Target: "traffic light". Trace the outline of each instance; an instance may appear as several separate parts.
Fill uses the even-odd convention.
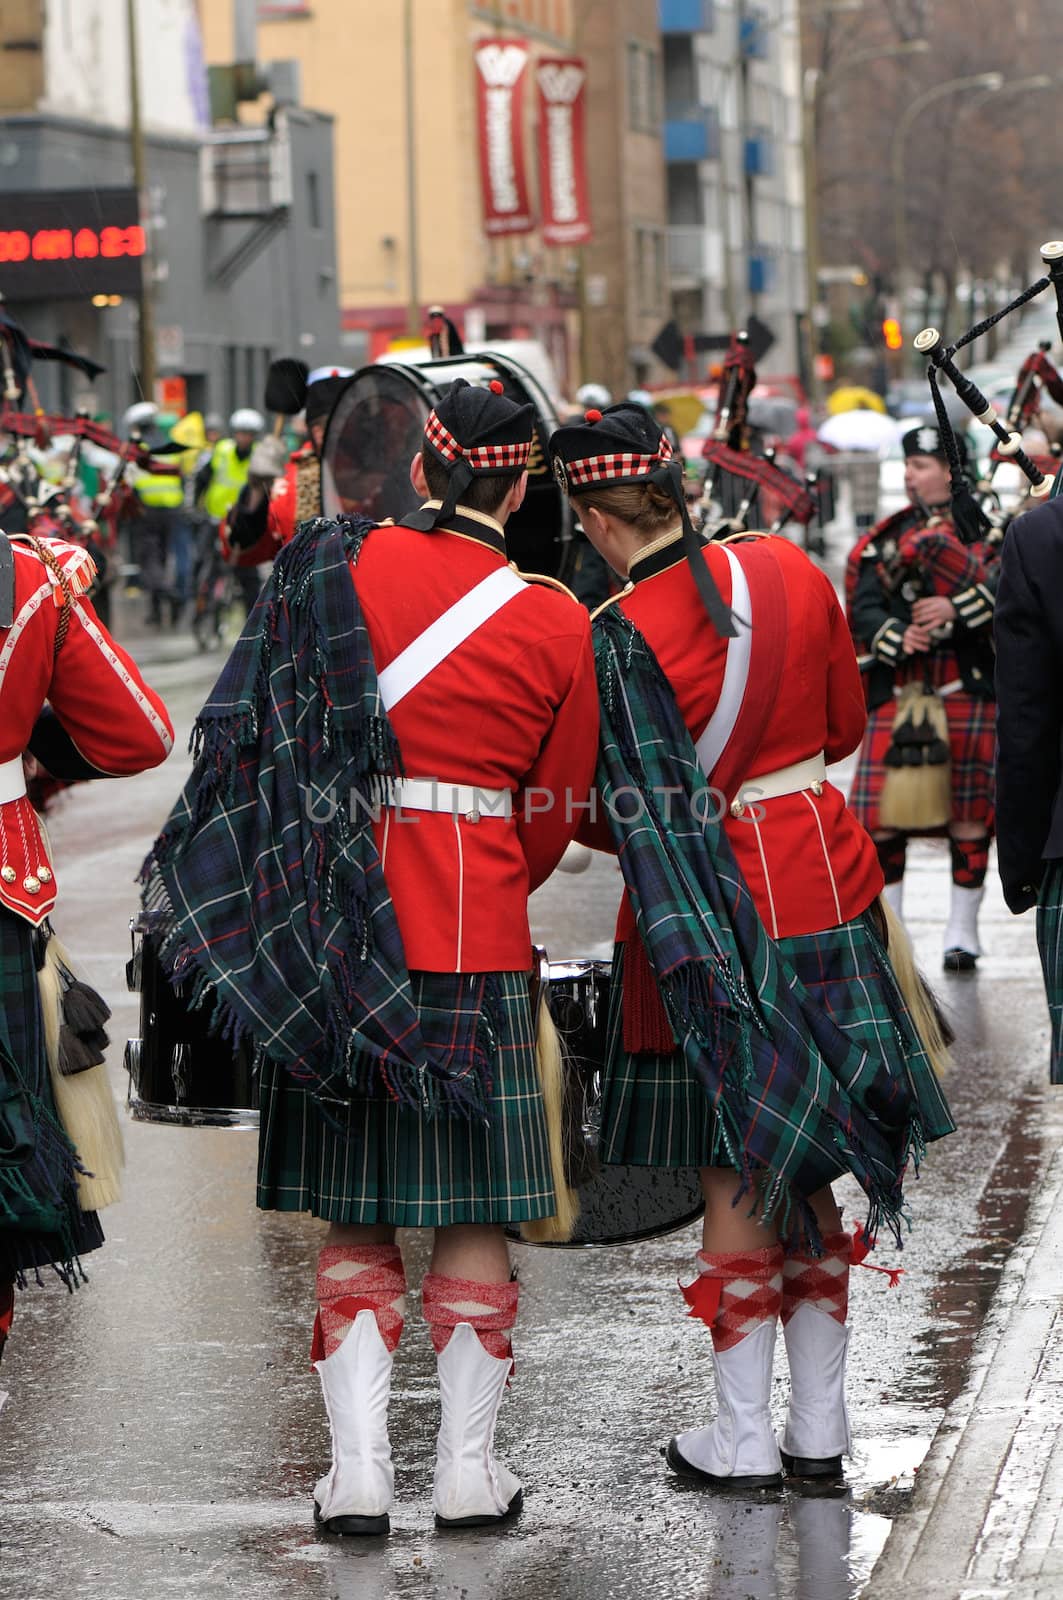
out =
[[[885,347],[891,351],[897,351],[903,349],[903,337],[899,321],[895,318],[885,318],[882,323],[882,334]]]

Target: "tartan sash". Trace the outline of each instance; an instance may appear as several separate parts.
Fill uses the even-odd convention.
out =
[[[141,871],[144,905],[160,938],[160,958],[173,983],[192,979],[192,1004],[217,995],[216,1025],[225,1036],[248,1038],[326,1107],[380,1087],[400,1102],[425,1111],[483,1115],[491,1077],[490,1040],[474,1059],[453,1064],[424,1043],[398,926],[376,847],[371,806],[383,798],[388,780],[403,776],[400,751],[384,711],[368,633],[350,573],[372,522],[361,518],[311,521],[282,550],[236,645],[194,727],[194,769]]]
[[[848,1169],[868,1196],[867,1232],[874,1234],[885,1221],[899,1241],[903,1217],[902,1176],[910,1156],[918,1157],[925,1143],[919,1104],[903,1065],[906,1038],[917,1049],[904,1005],[897,995],[897,1062],[852,1044],[811,996],[763,927],[721,824],[705,819],[695,801],[703,782],[692,741],[680,715],[670,686],[645,640],[622,613],[610,607],[593,623],[602,720],[597,782],[605,802],[636,919],[677,1045],[710,1099],[715,1115],[714,1164],[732,1164],[746,1188],[762,1184],[764,1221],[776,1218],[784,1231],[816,1235],[808,1198]]]

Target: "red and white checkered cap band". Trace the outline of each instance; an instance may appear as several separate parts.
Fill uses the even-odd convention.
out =
[[[434,409],[425,423],[425,439],[442,458],[451,463],[464,458],[474,472],[482,472],[516,470],[528,465],[531,452],[531,439],[525,442],[464,447],[439,419]]]
[[[672,458],[673,450],[667,438],[662,436],[658,453],[651,455],[628,453],[600,455],[567,462],[564,467],[572,489],[619,480],[644,478],[658,466]]]

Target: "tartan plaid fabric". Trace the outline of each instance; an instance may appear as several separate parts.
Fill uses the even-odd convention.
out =
[[[464,447],[433,410],[425,423],[425,441],[448,463],[464,458],[475,473],[486,474],[517,470],[528,465],[531,452],[531,440],[513,443],[488,444]]]
[[[836,1233],[825,1234],[822,1239],[823,1253],[818,1258],[805,1251],[787,1253],[783,1266],[782,1305],[781,1314],[784,1327],[802,1305],[812,1308],[844,1325],[847,1319],[850,1266],[853,1249],[853,1236],[843,1230]]]
[[[788,511],[791,518],[802,525],[807,525],[816,514],[816,501],[806,488],[789,474],[773,463],[748,451],[739,451],[725,443],[709,438],[704,447],[702,456],[719,470],[744,481],[753,483],[770,492]]]
[[[1063,860],[1049,863],[1040,889],[1036,920],[1037,943],[1041,960],[1051,1026],[1050,1059],[1050,1083],[1063,1083]]]
[[[952,1123],[933,1072],[911,1026],[869,912],[849,923],[817,933],[776,941],[777,947],[813,999],[822,1003],[841,1032],[893,1076],[914,1095],[928,1142],[952,1131]],[[712,1110],[704,1091],[678,1050],[670,1055],[632,1054],[624,1050],[622,1007],[624,945],[618,943],[614,953],[602,1090],[602,1157],[607,1163],[693,1168],[707,1164],[716,1142]],[[840,1176],[844,1166],[839,1156],[832,1177]]]
[[[948,723],[951,760],[952,820],[982,823],[990,833],[994,825],[995,704],[982,700],[961,691],[942,697]],[[870,711],[848,802],[850,808],[868,831],[878,828],[878,806],[887,771],[885,757],[890,745],[897,704],[892,699]],[[960,676],[954,655],[929,656],[931,682],[938,686]],[[898,688],[908,681],[923,681],[923,671],[904,666],[897,673]],[[953,670],[948,677],[949,662]]]
[[[572,492],[599,483],[643,480],[658,466],[672,458],[673,449],[666,436],[662,434],[658,451],[654,454],[626,453],[608,453],[566,462],[565,469]]]
[[[713,1345],[718,1352],[732,1349],[764,1322],[779,1317],[782,1302],[783,1252],[777,1245],[759,1250],[723,1253],[697,1252],[700,1277],[718,1280],[720,1288],[716,1315],[710,1326]]]
[[[222,1031],[251,1038],[257,1049],[328,1102],[376,1087],[414,1106],[482,1114],[491,1067],[486,1056],[452,1069],[426,1044],[418,1022],[397,921],[380,865],[368,806],[392,776],[402,776],[399,752],[382,706],[369,638],[350,573],[371,522],[359,519],[307,523],[283,550],[197,723],[195,768],[143,868],[145,906],[157,926],[162,963],[174,978],[195,978],[193,1002],[209,988],[217,995]]]
[[[308,1211],[333,1223],[388,1223],[410,1227],[529,1220],[552,1215],[555,1206],[542,1100],[537,1075],[527,973],[443,974],[414,972],[409,976],[425,1040],[460,1057],[474,1051],[476,1035],[487,1027],[495,1036],[495,1072],[488,1120],[430,1119],[418,1109],[366,1094],[326,1109],[273,1064],[266,1062],[262,1075],[258,1189],[258,1207],[283,1211]]]
[[[38,992],[32,930],[28,924],[0,906],[0,1287],[50,1264],[71,1290],[82,1276],[77,1258],[103,1244],[103,1234],[96,1213],[80,1211],[74,1151],[60,1125],[51,1089]]]
[[[838,938],[822,934],[821,961],[809,957],[817,988],[804,982],[789,954],[793,941],[770,941],[723,832],[695,802],[705,783],[671,689],[644,639],[615,607],[595,620],[595,644],[602,714],[598,785],[606,805],[639,929],[689,1070],[701,1083],[714,1109],[712,1164],[732,1164],[747,1183],[763,1182],[765,1218],[777,1217],[784,1232],[815,1237],[815,1222],[803,1200],[847,1169],[868,1195],[867,1231],[875,1235],[883,1221],[899,1238],[903,1213],[901,1181],[910,1156],[918,1158],[925,1141],[951,1131],[952,1124],[912,1026],[881,946],[837,983],[832,958]],[[865,1004],[861,988],[874,969],[888,998],[891,1049],[869,1049],[857,1028],[844,1029],[835,1013]],[[867,917],[841,930],[850,939],[878,943]],[[657,797],[676,798],[667,824]]]

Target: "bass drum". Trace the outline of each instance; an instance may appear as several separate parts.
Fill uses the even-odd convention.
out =
[[[377,521],[400,520],[421,503],[409,480],[410,461],[421,448],[427,416],[457,378],[483,388],[497,378],[509,398],[520,404],[532,404],[536,412],[526,500],[505,526],[508,555],[520,570],[566,580],[572,564],[572,512],[549,467],[548,440],[559,422],[550,400],[535,378],[514,360],[488,352],[413,365],[378,363],[356,371],[337,396],[327,425],[322,455],[322,499],[324,515],[361,514]]]
[[[504,1232],[513,1242],[545,1248],[566,1249],[600,1245],[629,1244],[670,1233],[696,1222],[705,1208],[697,1169],[602,1164],[599,1158],[602,1071],[604,1066],[612,966],[609,961],[578,961],[542,963],[540,984],[548,984],[545,997],[562,1044],[565,1065],[564,1126],[565,1169],[570,1185],[579,1193],[580,1213],[572,1238],[562,1243],[533,1241],[523,1237],[518,1224],[507,1226]]]
[[[151,928],[135,920],[132,924],[133,954],[127,966],[127,987],[140,993],[140,1037],[127,1040],[125,1062],[130,1078],[128,1102],[134,1120],[190,1127],[258,1128],[258,1082],[249,1045],[237,1046],[211,1029],[214,1006],[212,999],[193,1009],[188,1002],[188,985],[170,986],[159,959],[156,937]]]

